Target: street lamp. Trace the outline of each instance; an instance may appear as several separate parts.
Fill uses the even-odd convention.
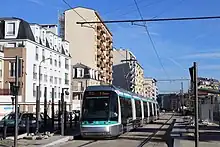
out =
[[[45,61],[50,59],[52,58],[47,58],[45,59],[44,59],[40,62],[39,67],[39,81],[38,94],[36,100],[36,134],[40,133],[39,132],[39,118],[40,104],[40,98],[41,94],[40,96],[41,91],[40,93],[41,89],[41,82],[40,84],[41,78],[41,64]]]

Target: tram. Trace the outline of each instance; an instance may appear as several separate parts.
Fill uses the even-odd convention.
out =
[[[147,98],[140,96],[128,91],[116,87],[112,85],[100,86],[90,86],[85,90],[82,105],[82,112],[80,120],[81,134],[82,138],[88,138],[86,137],[93,138],[102,137],[109,138],[116,137],[135,128],[142,126],[147,123],[152,122],[159,118],[159,109],[157,101],[151,98]]]

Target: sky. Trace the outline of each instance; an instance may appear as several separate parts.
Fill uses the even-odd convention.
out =
[[[145,77],[153,77],[157,79],[166,79],[189,78],[188,68],[191,67],[194,61],[198,62],[199,76],[215,78],[220,79],[220,36],[220,20],[215,20],[180,21],[164,22],[151,22],[147,23],[148,29],[167,74],[166,75],[161,66],[150,41],[144,28],[130,23],[110,24],[107,25],[113,34],[113,45],[117,48],[126,48],[133,52],[144,69]],[[211,1],[203,0],[137,0],[139,7],[144,18],[150,18],[181,17],[204,16],[211,16],[220,15],[220,8],[219,10],[220,0],[214,0]],[[22,18],[27,21],[41,24],[54,23],[58,23],[58,13],[70,8],[60,0],[0,0],[1,4],[0,17],[10,17],[12,16]],[[135,5],[134,0],[65,0],[73,7],[81,6],[96,9],[104,20],[135,19],[140,19],[140,16]],[[160,91],[180,91],[180,82],[158,82],[158,84]],[[184,82],[184,89],[188,88],[188,82]]]

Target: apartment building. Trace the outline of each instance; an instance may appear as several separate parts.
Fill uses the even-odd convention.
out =
[[[96,85],[100,85],[99,76],[99,71],[91,68],[81,63],[78,63],[72,66],[72,76],[71,74],[72,81],[71,90],[72,88],[73,106],[73,110],[81,110],[82,99],[83,97],[83,93],[85,90],[87,86]]]
[[[139,63],[134,55],[131,51],[124,49],[121,49],[117,50],[113,50],[113,85],[126,89],[141,95],[144,95],[143,83],[144,79],[144,71],[142,67]]]
[[[95,70],[99,71],[99,79],[101,82],[101,84],[112,84],[112,68],[113,62],[112,57],[113,59],[112,50],[112,35],[110,31],[106,25],[101,23],[97,24],[90,24],[82,25],[76,24],[76,22],[88,20],[86,21],[102,21],[101,17],[95,10],[81,7],[74,8],[74,11],[71,9],[65,11],[63,15],[59,17],[60,25],[60,35],[64,38],[70,42],[70,52],[72,56],[71,62],[72,66],[78,63],[81,63]],[[78,12],[82,17],[77,14]]]
[[[29,23],[24,20],[17,18],[2,18],[0,21],[0,45],[3,46],[3,50],[4,57],[13,57],[18,56],[23,59],[22,66],[22,77],[19,78],[19,83],[20,87],[19,94],[19,103],[21,110],[28,111],[35,111],[35,106],[37,94],[37,87],[41,82],[40,91],[41,111],[43,111],[43,105],[44,95],[46,95],[48,100],[48,106],[52,99],[52,88],[54,88],[54,100],[56,104],[60,98],[60,95],[62,88],[70,88],[70,83],[71,69],[70,67],[71,59],[69,51],[69,43],[61,38],[56,34],[45,28],[45,24],[43,27],[38,24],[33,24]],[[4,93],[0,93],[0,95],[4,95],[5,99],[7,95],[8,101],[6,102],[11,104],[10,85],[15,82],[14,60],[9,61],[4,61],[3,88]],[[69,107],[71,104],[70,96],[66,95],[65,100]],[[44,90],[46,86],[47,90],[45,92]],[[0,99],[0,103],[3,101]]]
[[[150,78],[145,78],[144,81],[144,93],[145,97],[154,98],[152,99],[157,99],[158,93],[158,88],[156,84],[157,80],[156,82],[156,79]]]

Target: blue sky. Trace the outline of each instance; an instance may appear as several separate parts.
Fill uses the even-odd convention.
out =
[[[199,76],[213,77],[219,79],[220,79],[220,40],[220,20],[201,20],[197,21],[173,22],[156,22],[147,23],[151,35],[164,66],[170,78],[174,78],[189,77],[188,69],[192,64],[193,61],[197,61],[199,65]],[[150,77],[154,77],[158,79],[166,79],[167,77],[161,67],[147,35],[143,28],[126,23],[127,24],[112,24],[108,25],[114,36],[114,46],[118,48],[129,48],[136,56],[145,70],[145,76]],[[220,15],[219,4],[220,6],[220,0],[214,0],[210,1],[204,0],[137,0],[138,3],[144,18],[163,17],[178,17],[201,16]],[[2,8],[1,6],[0,17],[13,16],[23,18],[29,22],[44,23],[57,23],[58,11],[62,11],[69,8],[60,0],[9,0],[5,1],[1,1]],[[81,6],[92,8],[97,10],[104,20],[115,19],[139,19],[139,16],[133,0],[65,0],[74,7]],[[179,82],[166,82],[162,83],[158,83],[161,91],[165,91],[169,90],[176,91],[180,89]],[[184,83],[186,89],[188,83]]]

